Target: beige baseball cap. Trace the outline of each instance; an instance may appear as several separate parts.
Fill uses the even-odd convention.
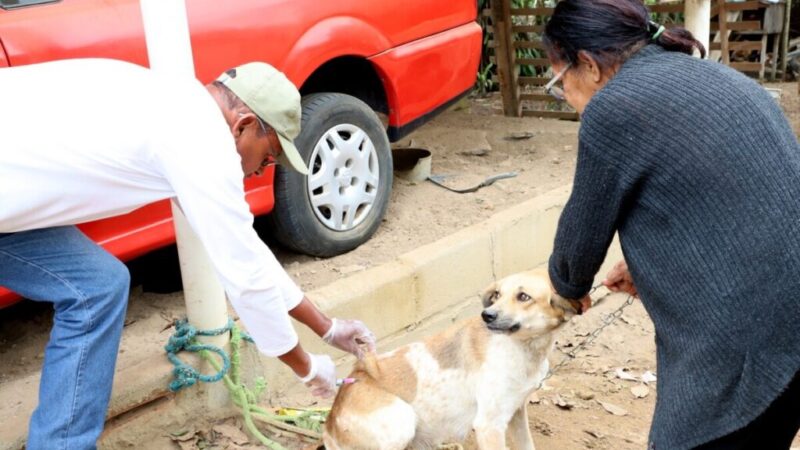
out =
[[[282,151],[278,158],[279,163],[292,168],[304,175],[308,175],[308,169],[302,157],[293,142],[300,132],[301,126],[301,108],[300,95],[294,84],[286,78],[284,74],[268,64],[261,62],[251,62],[239,66],[219,76],[217,80],[228,88],[240,99],[261,119],[276,131],[282,147]]]

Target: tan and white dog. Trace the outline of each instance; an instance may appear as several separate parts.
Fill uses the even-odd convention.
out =
[[[480,318],[468,320],[430,338],[381,355],[371,354],[356,364],[351,376],[359,381],[340,388],[326,424],[323,439],[327,450],[380,450],[429,449],[446,442],[461,441],[474,428],[480,449],[506,449],[506,433],[516,449],[534,450],[534,446],[528,425],[526,398],[539,387],[549,368],[548,355],[553,347],[555,336],[553,331],[580,310],[579,306],[552,296],[548,276],[540,272],[525,272],[507,277],[491,285],[483,296],[484,309]]]

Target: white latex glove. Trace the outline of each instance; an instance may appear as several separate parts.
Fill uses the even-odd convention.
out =
[[[362,345],[366,346],[369,352],[375,352],[375,335],[367,328],[363,322],[356,320],[333,318],[331,326],[322,338],[325,342],[337,348],[350,353],[356,356],[360,360],[364,355],[364,351]]]
[[[300,378],[300,381],[310,388],[313,395],[324,398],[332,397],[336,392],[336,380],[335,365],[329,355],[318,355],[309,353],[310,362],[311,367],[309,373],[304,377]]]

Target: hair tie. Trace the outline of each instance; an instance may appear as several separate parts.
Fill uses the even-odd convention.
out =
[[[666,29],[664,25],[659,24],[653,21],[649,21],[649,25],[652,29],[656,29],[656,31],[652,34],[651,39],[652,41],[656,41]]]

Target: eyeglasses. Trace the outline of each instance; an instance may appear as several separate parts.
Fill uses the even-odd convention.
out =
[[[256,119],[264,135],[268,135],[268,131],[267,130],[268,126],[263,122],[261,118],[256,115]]]
[[[270,155],[269,155],[260,163],[259,170],[263,170],[265,168],[276,165],[277,161],[274,156]]]
[[[257,120],[264,134],[267,138],[269,142],[270,148],[264,160],[261,162],[259,171],[260,171],[267,167],[277,165],[277,155],[280,151],[280,144],[277,138],[277,134],[271,127],[267,125],[259,118]],[[278,141],[276,150],[276,145],[275,141]]]
[[[571,67],[571,63],[568,63],[563,69],[544,86],[544,92],[549,95],[553,96],[556,100],[561,101],[565,101],[565,94],[564,89],[560,86],[556,86],[556,84],[564,75]]]
[[[268,139],[270,143],[270,151],[260,165],[260,171],[267,167],[272,166],[277,164],[276,156],[273,153],[274,146],[273,143],[273,139],[270,132],[274,133],[273,129],[267,125],[257,116],[257,121],[261,129],[264,134]]]

